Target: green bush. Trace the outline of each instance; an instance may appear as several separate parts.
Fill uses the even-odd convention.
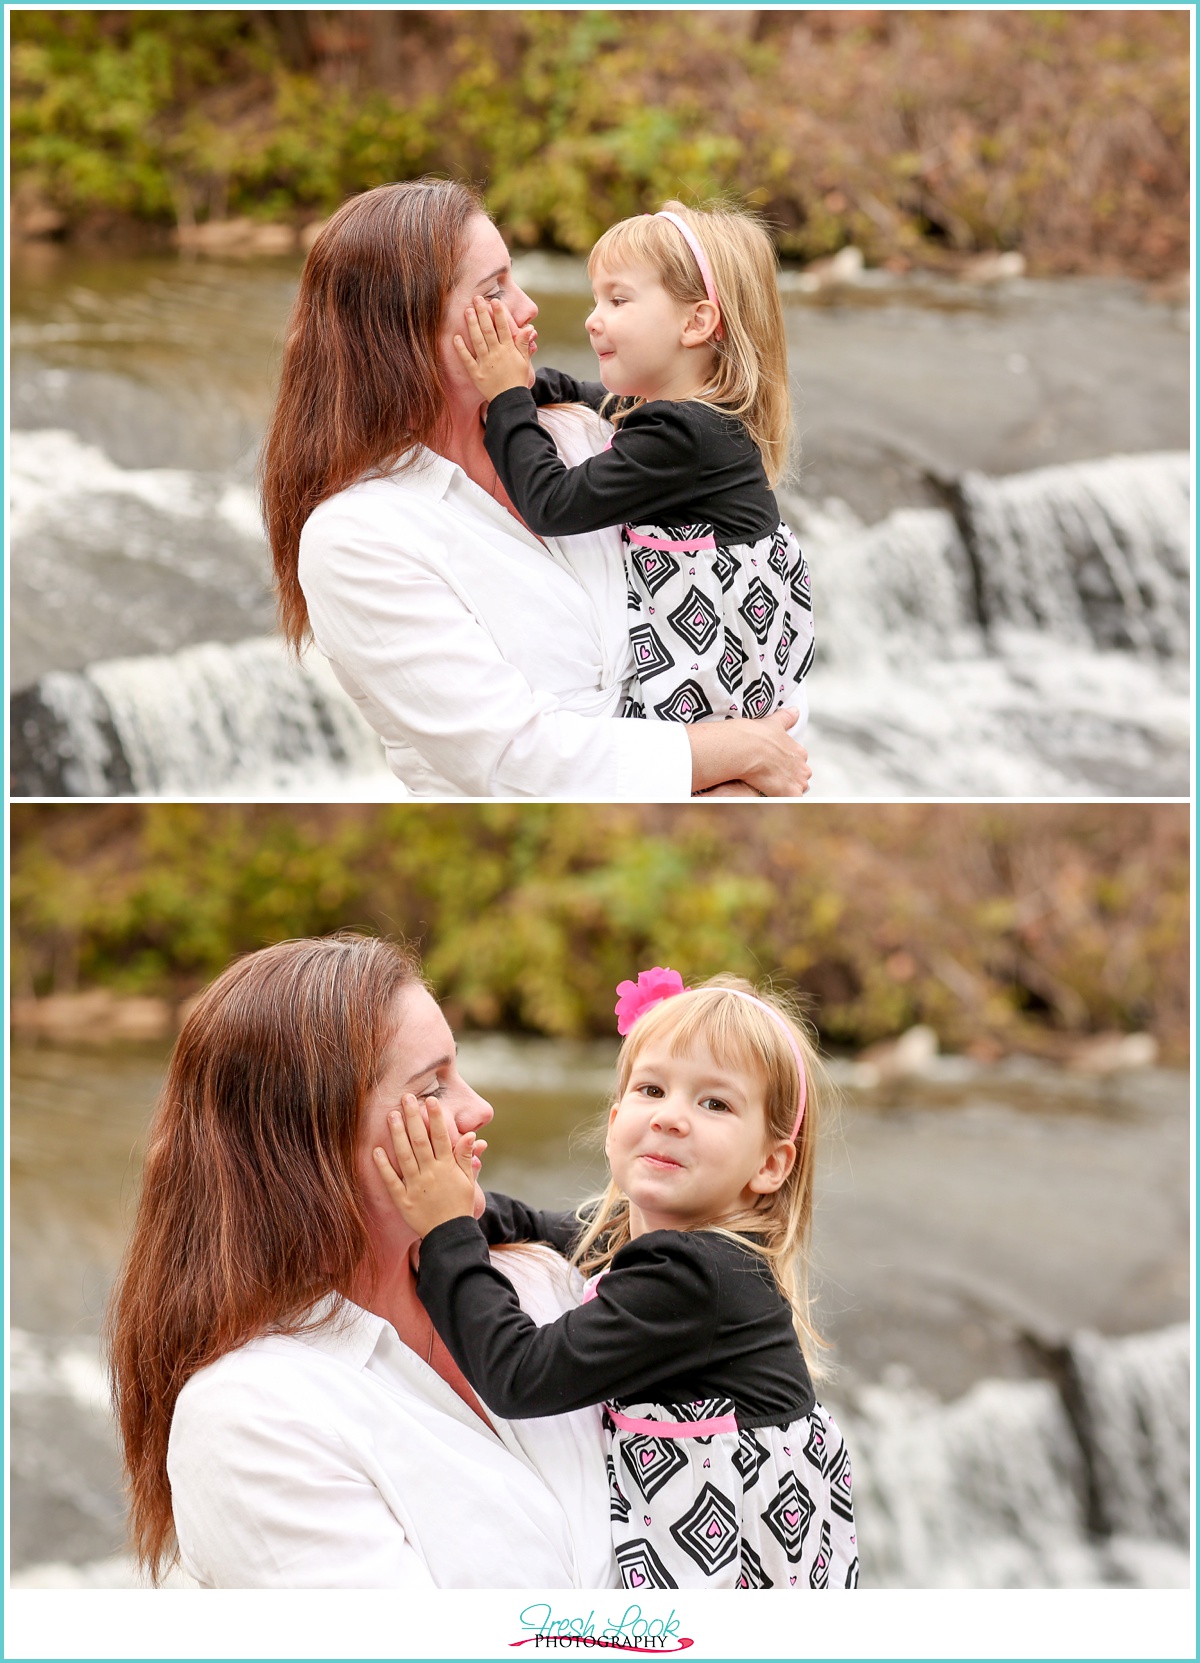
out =
[[[667,963],[694,979],[721,971],[780,977],[805,992],[827,1041],[860,1047],[926,1021],[947,1044],[1050,1045],[1056,1035],[1150,1027],[1176,1058],[1188,1047],[1188,819],[1185,807],[737,807],[712,810],[529,805],[336,807],[62,806],[12,808],[12,964],[17,991],[44,993],[95,984],[182,997],[238,955],[279,939],[357,925],[419,944],[428,974],[459,1022],[568,1036],[611,1032],[615,983],[640,968]]]
[[[159,224],[243,214],[302,219],[329,212],[350,193],[433,170],[475,180],[513,241],[583,252],[614,220],[658,206],[669,195],[701,200],[726,193],[762,208],[785,254],[811,259],[855,242],[872,263],[934,261],[980,250],[1020,247],[1040,271],[1126,270],[1151,276],[1188,265],[1189,48],[1187,14],[1162,10],[763,12],[747,9],[671,12],[539,11],[13,11],[11,149],[15,197],[51,203],[79,224],[112,213]]]

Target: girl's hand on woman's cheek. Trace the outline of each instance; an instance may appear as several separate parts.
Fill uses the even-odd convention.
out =
[[[531,328],[516,330],[510,315],[501,302],[492,303],[477,295],[465,315],[468,340],[457,334],[452,342],[464,369],[483,398],[489,401],[510,388],[529,386],[531,377],[530,349],[533,333]]]
[[[409,1095],[402,1099],[401,1110],[389,1113],[388,1122],[393,1158],[380,1146],[373,1149],[373,1159],[389,1197],[410,1227],[421,1237],[453,1217],[474,1217],[476,1191],[474,1158],[486,1148],[486,1143],[476,1139],[472,1131],[460,1135],[448,1125],[441,1104],[434,1098],[427,1099],[428,1129],[417,1097]]]

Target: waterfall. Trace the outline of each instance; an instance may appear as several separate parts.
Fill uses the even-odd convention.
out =
[[[1190,1333],[1185,1325],[1150,1334],[1113,1339],[1081,1334],[1065,1348],[1089,1412],[1081,1417],[1052,1380],[987,1380],[947,1405],[912,1387],[870,1386],[854,1395],[852,1408],[838,1414],[851,1448],[864,1587],[998,1587],[1187,1586],[1190,1491]],[[1098,1497],[1100,1521],[1089,1517],[1089,1483]]]
[[[997,480],[969,472],[958,487],[978,580],[982,621],[994,631],[1006,626],[1045,633],[1066,641],[1184,658],[1189,646],[1190,469],[1187,455],[1151,454],[1056,466]]]
[[[861,1387],[835,1412],[851,1450],[863,1587],[1000,1588],[1184,1587],[1188,1586],[1190,1350],[1189,1329],[1184,1324],[1154,1333],[1115,1338],[1081,1334],[1065,1347],[1090,1406],[1091,1432],[1083,1432],[1053,1380],[984,1380],[948,1405],[911,1386],[880,1384]],[[105,1378],[95,1348],[78,1340],[60,1341],[13,1330],[11,1383],[15,1432],[14,1471],[20,1485],[53,1483],[58,1507],[71,1534],[97,1547],[108,1535],[119,1541],[121,1518]],[[20,1564],[12,1577],[16,1586],[135,1586],[138,1578],[130,1561],[103,1559],[88,1563]],[[1088,1525],[1088,1467],[1098,1486],[1106,1524]],[[31,1408],[50,1402],[54,1413],[26,1423]],[[76,1459],[58,1456],[58,1442],[65,1438]]]
[[[938,509],[900,509],[872,527],[863,527],[843,505],[831,502],[816,510],[795,497],[780,503],[803,541],[819,587],[818,653],[820,665],[850,668],[883,661],[893,664],[919,657],[961,658],[981,655],[986,645],[975,607],[971,561],[952,514]]]
[[[1191,1375],[1187,1327],[1176,1327],[1155,1333],[1111,1340],[1090,1334],[1080,1336],[1070,1349],[1083,1437],[1088,1454],[1098,1526],[1109,1534],[1162,1539],[1186,1546],[1189,1534],[1189,1487]]]
[[[813,567],[818,649],[810,690],[815,797],[918,795],[1186,795],[1190,728],[1188,561],[1190,522],[1188,457],[1169,454],[1109,458],[996,479],[970,473],[946,490],[947,508],[900,509],[868,528],[844,504],[783,497]],[[233,645],[207,644],[143,656],[101,657],[83,672],[51,671],[13,697],[11,754],[13,795],[227,795],[298,792],[403,796],[403,787],[384,773],[380,747],[315,651],[298,668],[272,639],[252,638]],[[239,584],[262,585],[246,564],[255,514],[250,496],[163,470],[123,471],[76,443],[69,455],[73,495],[57,508],[45,471],[64,452],[60,434],[26,447],[19,497],[37,572],[60,570],[62,528],[94,519],[108,551],[117,501],[160,515],[147,557],[135,561],[156,641],[184,594],[140,575],[151,569],[194,584],[191,627],[208,618],[222,635],[230,620],[220,610]],[[93,572],[69,616],[86,617],[113,602]],[[209,572],[193,546],[220,524],[229,555]]]
[[[114,660],[93,665],[84,673],[52,672],[13,702],[13,769],[16,794],[56,790],[65,795],[207,796],[337,789],[353,782],[390,796],[402,796],[403,788],[385,768],[380,745],[319,654],[313,653],[299,666],[279,641],[268,637],[231,645],[205,644],[170,655]]]

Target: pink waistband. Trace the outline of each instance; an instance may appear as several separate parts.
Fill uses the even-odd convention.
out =
[[[653,1437],[681,1439],[703,1437],[721,1433],[738,1432],[737,1420],[734,1414],[699,1421],[687,1422],[658,1421],[628,1417],[609,1407],[606,1411],[616,1427],[622,1430]]]
[[[666,552],[684,553],[716,550],[715,536],[710,535],[692,540],[664,540],[638,534],[631,539],[638,546]]]

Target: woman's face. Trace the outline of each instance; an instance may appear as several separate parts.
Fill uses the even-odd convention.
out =
[[[457,1071],[455,1040],[436,1001],[421,985],[412,985],[402,990],[395,1003],[395,1026],[385,1051],[380,1078],[363,1106],[355,1165],[370,1215],[393,1235],[409,1230],[391,1202],[374,1166],[371,1150],[380,1146],[391,1156],[387,1117],[409,1093],[422,1102],[432,1097],[440,1102],[451,1132],[477,1132],[493,1118],[493,1108],[467,1085]],[[475,1191],[475,1216],[481,1215],[486,1201],[477,1183]]]
[[[455,333],[468,340],[466,320],[467,309],[476,295],[504,302],[518,329],[530,323],[537,315],[538,307],[513,279],[509,252],[496,227],[484,215],[478,215],[470,222],[466,249],[458,282],[448,298],[439,335],[439,354],[448,393],[454,401],[477,407],[481,398],[459,361],[453,345]],[[531,342],[531,351],[536,351],[536,333]]]

